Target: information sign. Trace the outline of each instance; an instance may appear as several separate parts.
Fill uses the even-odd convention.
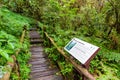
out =
[[[93,58],[93,57],[97,52],[99,49],[100,48],[96,46],[82,40],[75,38],[74,38],[63,48],[68,52],[74,57],[78,60],[83,64],[86,64],[87,62],[88,61]]]

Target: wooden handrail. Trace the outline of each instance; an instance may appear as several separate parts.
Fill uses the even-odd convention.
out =
[[[65,57],[65,59],[67,59],[79,73],[84,75],[84,76],[90,80],[96,80],[88,71],[87,69],[82,66],[78,64],[74,61],[68,56],[66,55],[64,51],[60,49],[51,37],[45,32],[44,33],[45,35],[51,42],[56,48],[61,55]]]
[[[20,40],[20,44],[21,46],[24,41],[24,37],[25,37],[26,30],[24,29],[21,36]],[[20,49],[18,49],[15,54],[16,54],[16,57],[20,51]]]

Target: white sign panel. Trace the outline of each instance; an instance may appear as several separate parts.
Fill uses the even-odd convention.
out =
[[[76,38],[74,38],[63,48],[68,52],[74,57],[78,60],[83,64],[84,64],[90,59],[88,58],[92,58],[90,57],[100,48],[96,46],[81,40]]]

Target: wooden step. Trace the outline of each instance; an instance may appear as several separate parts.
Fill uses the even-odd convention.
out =
[[[40,37],[39,33],[36,31],[31,31],[29,32],[30,38],[31,39],[39,39]]]
[[[37,28],[31,28],[28,30],[33,31],[37,31]]]
[[[48,56],[46,55],[41,54],[37,55],[32,55],[31,58],[33,59],[40,58],[44,58]]]
[[[38,38],[39,39],[31,39],[30,42],[32,44],[36,44],[43,43],[43,40],[42,40]]]
[[[52,70],[45,71],[33,73],[31,76],[37,78],[35,77],[40,77],[52,75],[54,74],[55,76],[58,71],[54,69]]]
[[[60,76],[54,75],[47,75],[49,76],[45,76],[38,78],[33,78],[30,80],[63,80],[63,78],[59,75]]]
[[[44,50],[42,46],[37,46],[39,47],[35,46],[31,46],[30,50],[32,53],[35,52],[43,52]]]

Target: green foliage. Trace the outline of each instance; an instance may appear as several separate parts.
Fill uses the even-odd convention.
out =
[[[11,74],[10,78],[14,80],[18,80],[19,79],[17,74],[15,73],[11,73]]]
[[[20,37],[21,34],[24,26],[27,26],[28,28],[29,24],[30,23],[34,20],[30,19],[29,19],[25,17],[21,17],[21,16],[14,13],[13,13],[5,8],[0,8],[0,30],[3,30],[10,34],[11,34],[17,37]]]
[[[25,80],[29,79],[30,67],[30,65],[28,65],[28,61],[30,57],[30,53],[27,52],[29,51],[21,51],[23,52],[19,53],[18,57],[17,55],[17,60],[20,66],[20,73],[21,77],[20,78],[21,80]],[[16,78],[15,80],[17,80]],[[14,78],[13,77],[13,79],[14,79]]]
[[[12,61],[12,60],[9,55],[10,55],[14,54],[17,49],[21,47],[20,46],[18,39],[17,39],[13,36],[9,34],[5,33],[7,32],[1,31],[0,32],[1,36],[0,34],[0,55],[6,59],[6,60],[11,61]]]
[[[70,63],[66,62],[63,56],[59,55],[61,54],[56,50],[57,49],[53,47],[51,48],[46,48],[45,51],[48,55],[48,57],[52,60],[53,60],[54,63],[58,62],[57,63],[61,69],[61,73],[65,76],[71,78],[68,76],[72,75],[73,67]],[[72,76],[71,77],[72,79]]]
[[[46,2],[46,0],[8,0],[6,1],[2,0],[4,5],[11,10],[18,13],[24,14],[24,15],[32,17],[37,19],[41,19],[41,15],[43,14],[44,8],[43,7],[45,6]]]
[[[109,66],[102,64],[101,65],[103,68],[104,75],[103,73],[99,73],[99,76],[101,76],[96,79],[99,80],[110,80],[108,79],[115,80],[119,80],[119,78],[115,76],[117,74],[115,74],[117,71],[117,69],[109,67]]]
[[[11,60],[10,55],[15,54],[16,50],[20,48],[21,46],[19,42],[19,39],[22,33],[22,32],[24,25],[28,26],[33,20],[29,20],[29,19],[25,17],[21,17],[21,16],[14,13],[13,13],[5,8],[0,8],[0,62],[1,60],[0,64],[3,65],[5,65],[6,61],[12,61],[12,58]]]
[[[72,72],[73,70],[73,66],[71,64],[64,62],[60,62],[60,64],[62,68],[61,72],[62,72],[63,75],[66,75]]]
[[[10,66],[0,66],[0,77],[1,79],[4,75],[4,73],[5,75],[7,71],[10,71]]]
[[[68,43],[71,38],[76,37],[96,45],[100,46],[101,50],[100,51],[91,63],[91,72],[95,72],[97,69],[99,73],[104,73],[100,75],[104,75],[101,79],[110,79],[105,75],[110,75],[110,71],[111,69],[107,66],[106,65],[114,65],[114,64],[118,67],[119,67],[120,60],[119,56],[120,50],[120,34],[119,36],[120,28],[120,5],[120,1],[118,0],[106,0],[108,1],[102,0],[68,0],[41,0],[9,0],[2,0],[2,4],[3,3],[10,9],[16,12],[18,12],[28,16],[31,16],[39,20],[48,26],[44,27],[44,25],[40,26],[46,29],[46,30],[50,35],[54,39],[58,46],[63,47]],[[2,19],[2,22],[0,22],[0,29],[4,29],[8,33],[11,31],[13,31],[13,27],[8,27],[9,25],[12,26],[13,24],[15,29],[20,25],[14,25],[17,22],[7,25],[3,23],[7,23],[11,20],[4,18],[3,15],[1,17],[0,15],[0,19]],[[45,50],[48,54],[50,58],[51,58],[55,61],[59,60],[61,61],[63,60],[54,47]],[[119,76],[119,72],[119,68],[117,68],[118,71],[116,71],[115,66],[112,66],[115,71],[116,75]],[[66,67],[68,68],[63,70],[63,74],[69,72],[70,67]],[[50,45],[49,41],[45,41],[45,45]],[[8,10],[3,10],[5,16],[8,11],[6,11]],[[5,26],[6,26],[11,30],[7,30]],[[10,42],[11,48],[13,48],[11,43]],[[20,33],[22,30],[20,27]],[[107,67],[109,71],[107,73]],[[24,25],[29,25],[25,23]],[[103,64],[98,64],[98,63],[102,63]],[[13,32],[14,34],[17,32]],[[18,34],[15,35],[19,35],[19,33]],[[27,20],[23,21],[24,22]],[[113,72],[112,75],[114,74]]]
[[[77,37],[81,39],[96,45],[100,47],[101,49],[100,51],[91,63],[90,68],[91,66],[90,71],[93,73],[100,74],[98,75],[99,79],[104,79],[108,80],[109,79],[107,75],[109,75],[111,70],[112,70],[112,72],[110,79],[118,79],[119,75],[119,69],[120,57],[119,59],[120,53],[119,49],[120,45],[120,36],[118,35],[117,28],[112,28],[112,31],[111,28],[111,23],[115,23],[115,17],[110,18],[106,18],[109,14],[106,12],[109,12],[110,9],[112,11],[111,16],[112,15],[116,16],[112,10],[112,7],[111,7],[109,2],[106,2],[102,3],[101,1],[101,4],[104,4],[103,9],[101,6],[101,9],[102,10],[96,9],[100,7],[97,7],[91,4],[90,4],[87,0],[85,5],[80,7],[80,9],[79,9],[72,5],[73,4],[75,3],[74,0],[72,4],[68,4],[72,2],[70,0],[67,4],[66,1],[66,0],[60,2],[58,1],[49,0],[50,4],[48,3],[49,4],[48,9],[43,17],[45,17],[44,23],[51,26],[47,26],[46,30],[49,34],[52,37],[59,47],[64,47],[73,37]],[[60,59],[61,61],[64,60],[55,56],[58,56],[53,54],[57,52],[54,49],[51,53],[51,56],[55,58],[52,59],[55,60]],[[72,69],[69,67],[67,68],[62,70],[62,73],[66,75],[67,72]],[[109,19],[110,23],[106,23],[106,19]],[[98,4],[94,1],[90,1],[92,2],[96,4]],[[117,66],[109,66],[111,65],[115,65]],[[108,66],[103,66],[105,64]],[[61,63],[65,63],[64,61]],[[115,5],[116,1],[114,4]],[[52,50],[47,50],[50,51]],[[116,76],[114,75],[117,75],[117,77]],[[72,10],[71,8],[72,6]],[[110,68],[112,67],[112,69]],[[54,4],[51,4],[52,3]],[[55,4],[57,5],[54,5]],[[79,10],[81,11],[78,11]]]
[[[30,70],[28,63],[27,64],[29,57],[30,59],[29,48],[29,42],[27,37],[29,36],[25,36],[26,39],[25,39],[23,44],[20,44],[20,39],[22,32],[24,28],[28,29],[30,24],[31,24],[35,21],[34,20],[26,17],[21,16],[12,12],[7,9],[2,7],[1,9],[0,7],[0,65],[5,66],[7,63],[7,61],[11,62],[13,61],[12,58],[10,58],[11,55],[17,55],[15,54],[18,49],[21,49],[21,51],[18,56],[16,56],[17,58],[18,64],[19,62],[20,72],[20,79],[23,80],[27,80],[29,78],[29,74]],[[13,80],[18,80],[18,76],[14,70],[13,71],[11,74],[10,79]],[[8,69],[10,68],[6,68],[6,72],[10,71]]]
[[[55,47],[51,47],[53,48],[46,48],[45,51],[48,55],[48,57],[52,59],[55,63],[56,60],[57,62],[60,57],[60,54],[57,52]]]
[[[18,80],[18,78],[21,80],[27,80],[31,77],[29,77],[30,69],[30,64],[29,66],[28,61],[31,55],[29,52],[29,42],[27,38],[24,40],[24,43],[21,48],[21,50],[16,59],[17,59],[19,66],[20,71],[19,69],[20,73],[20,77],[19,78],[15,71],[13,71],[11,77],[10,75],[10,79],[17,80]]]

